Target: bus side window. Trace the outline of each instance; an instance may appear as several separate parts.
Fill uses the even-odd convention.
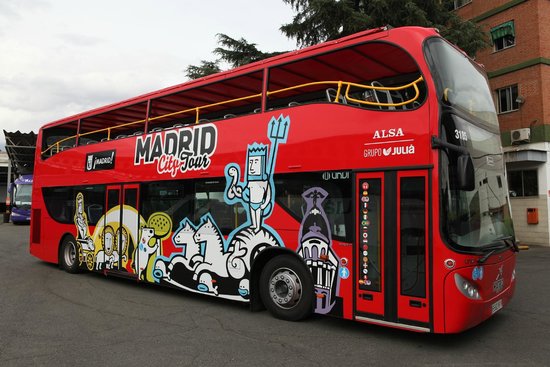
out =
[[[184,218],[192,218],[191,203],[193,198],[187,184],[183,181],[169,181],[167,182],[153,182],[142,185],[141,194],[141,209],[140,214],[146,221],[153,213],[160,212],[169,215],[172,219],[172,230],[176,230]]]
[[[226,203],[224,198],[225,182],[219,181],[207,181],[205,182],[198,182],[195,184],[194,213],[194,223],[199,224],[202,218],[208,214],[212,217],[216,224],[223,234],[227,235],[233,230],[247,221],[247,214],[241,204],[237,204],[231,205]]]
[[[44,199],[48,213],[52,218],[58,222],[66,224],[73,223],[74,217],[74,210],[75,206],[74,201],[73,188],[69,187],[49,187],[42,189]]]
[[[92,204],[88,206],[86,210],[89,222],[90,223],[97,223],[103,214],[103,206],[99,204]]]
[[[276,193],[276,202],[293,216],[296,220],[301,222],[305,214],[306,206],[306,201],[303,195],[306,191],[314,187],[318,187],[327,192],[327,197],[318,200],[329,222],[332,238],[342,241],[351,241],[351,236],[352,232],[350,227],[352,219],[351,186],[351,181],[347,172],[339,172],[334,175],[335,179],[326,180],[321,177],[324,173],[293,174],[277,175],[275,179]]]
[[[73,189],[75,190],[74,194],[82,193],[84,201],[84,211],[86,214],[89,225],[96,225],[104,213],[105,191],[105,186],[88,186],[86,187],[77,187]]]

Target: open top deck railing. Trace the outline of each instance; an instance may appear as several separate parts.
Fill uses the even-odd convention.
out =
[[[380,85],[369,85],[343,81],[325,81],[311,82],[267,92],[268,97],[274,95],[307,87],[321,85],[336,87],[334,97],[330,96],[329,101],[333,103],[344,103],[351,102],[360,106],[364,105],[382,108],[393,108],[412,104],[417,101],[420,95],[418,84],[425,79],[421,76],[410,83],[395,87],[388,87]],[[258,93],[246,96],[194,107],[153,117],[148,117],[138,120],[109,127],[81,133],[63,138],[48,146],[41,154],[54,154],[62,150],[62,143],[75,139],[75,141],[83,137],[98,133],[107,132],[107,141],[111,140],[111,132],[114,130],[143,123],[186,114],[193,112],[195,115],[195,124],[198,124],[200,120],[200,111],[213,107],[262,97],[262,93]],[[376,92],[390,93],[405,90],[412,87],[414,90],[414,95],[408,99],[395,102],[390,98],[383,102],[376,98],[370,98],[363,93],[351,92],[352,87],[365,92],[370,91],[370,97],[376,97]],[[357,98],[358,93],[364,98]]]

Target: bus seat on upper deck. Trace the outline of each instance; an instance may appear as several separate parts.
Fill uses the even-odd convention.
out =
[[[376,102],[381,103],[394,103],[390,92],[386,90],[374,90],[374,96],[376,100]],[[371,81],[371,86],[378,87],[384,87],[381,83],[377,81],[373,81],[372,83]],[[393,106],[379,106],[381,110],[382,109],[387,109],[393,110],[397,109]]]
[[[327,88],[326,91],[327,100],[330,102],[336,102],[337,90],[333,88]],[[339,94],[337,103],[347,104],[347,101],[345,97],[341,92],[340,95]]]

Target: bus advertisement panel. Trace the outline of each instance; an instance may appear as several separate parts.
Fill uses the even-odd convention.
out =
[[[316,313],[421,332],[456,333],[475,326],[507,306],[514,294],[516,251],[498,124],[487,80],[481,68],[432,29],[407,27],[374,29],[189,82],[47,124],[38,132],[30,243],[31,254],[73,273],[90,270],[250,304],[252,311],[266,308],[276,317],[293,321]]]

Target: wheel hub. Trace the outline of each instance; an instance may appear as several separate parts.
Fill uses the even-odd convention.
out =
[[[297,304],[301,297],[302,289],[299,277],[290,269],[277,269],[272,275],[270,279],[269,289],[269,293],[275,304],[280,307],[286,309],[292,308]]]
[[[65,262],[70,266],[72,266],[76,260],[76,247],[74,243],[70,242],[65,248],[64,254],[65,258]]]

